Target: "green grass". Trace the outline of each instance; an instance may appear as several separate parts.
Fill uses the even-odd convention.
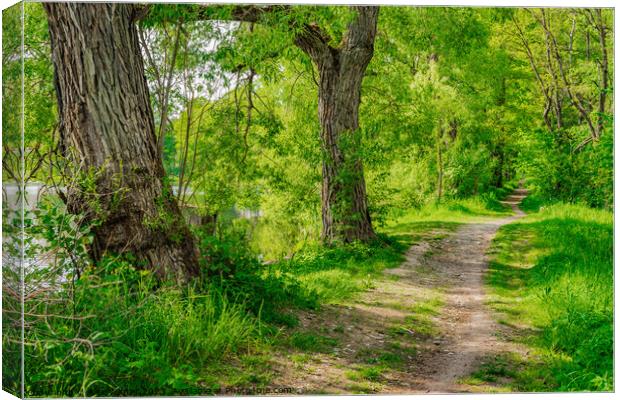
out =
[[[309,246],[303,250],[292,259],[283,261],[274,267],[300,281],[305,288],[317,295],[320,303],[325,304],[341,303],[351,300],[359,293],[372,287],[374,278],[380,275],[384,269],[398,266],[404,259],[403,255],[408,246],[405,241],[384,236],[370,244],[355,243],[331,248],[316,246]]]
[[[295,277],[308,289],[318,295],[321,304],[335,304],[353,301],[357,294],[373,287],[373,281],[380,276],[385,269],[398,267],[404,260],[404,254],[410,245],[421,240],[439,240],[465,223],[511,214],[492,196],[456,200],[448,200],[440,204],[430,204],[420,209],[401,212],[379,229],[379,239],[370,244],[355,243],[332,248],[327,248],[316,245],[309,245],[299,251],[292,259],[282,261],[273,267],[283,272]]]
[[[532,349],[532,356],[519,362],[513,361],[502,367],[510,369],[515,390],[523,391],[576,390],[613,391],[613,216],[610,212],[574,205],[556,204],[543,206],[540,211],[501,228],[493,243],[492,260],[486,282],[492,293],[489,303],[499,314],[500,322],[514,328],[516,333],[514,338]],[[529,204],[529,209],[536,209],[540,201],[534,198]]]
[[[347,391],[353,394],[370,394],[378,392],[381,388],[381,385],[379,383],[367,382],[355,382],[347,386]]]
[[[313,272],[301,275],[300,280],[308,289],[316,292],[320,300],[324,303],[334,303],[352,298],[357,293],[371,287],[371,280],[363,277],[354,272],[338,269],[329,269],[329,270]]]
[[[355,370],[347,371],[344,375],[349,379],[355,381],[364,381],[379,382],[382,378],[382,374],[385,370],[385,368],[381,366],[364,366],[366,367],[361,367]]]
[[[477,387],[475,391],[496,393],[501,392],[510,392],[515,390],[508,384],[516,378],[515,366],[519,365],[520,361],[517,357],[506,354],[497,354],[486,359],[482,364],[478,370],[471,375],[458,380],[458,383]]]
[[[311,356],[307,354],[302,353],[298,354],[293,354],[289,357],[294,364],[296,368],[301,369],[310,361],[312,360],[312,356]]]
[[[396,341],[390,342],[390,350],[382,349],[372,349],[368,348],[360,350],[356,353],[356,359],[360,365],[364,365],[368,367],[379,367],[383,371],[391,369],[401,370],[405,368],[410,359],[416,354],[416,350],[411,340],[407,341],[406,346],[401,345],[401,343]]]
[[[295,332],[288,338],[290,346],[298,350],[306,352],[324,353],[329,352],[338,344],[337,340],[329,337],[307,332]]]
[[[154,288],[149,277],[128,268],[107,275],[87,274],[77,283],[75,291],[75,312],[86,317],[76,322],[69,319],[51,318],[48,326],[39,325],[28,333],[28,339],[36,337],[45,345],[27,348],[27,366],[29,373],[26,385],[27,393],[32,396],[74,395],[79,396],[114,395],[118,396],[145,395],[200,394],[217,385],[220,380],[213,373],[225,375],[230,371],[210,371],[208,366],[219,363],[231,363],[232,357],[239,354],[243,363],[249,362],[253,356],[258,357],[267,344],[260,321],[249,314],[241,303],[234,303],[216,287],[199,292],[190,289],[181,291],[168,287]],[[73,337],[84,338],[74,342]]]
[[[236,241],[218,241],[212,238],[199,236],[201,247],[210,260],[209,267],[221,270],[220,278],[204,283],[195,289],[180,290],[158,286],[150,275],[134,270],[129,263],[117,261],[85,271],[70,299],[67,292],[59,293],[58,305],[39,311],[65,313],[68,304],[78,316],[87,316],[82,320],[50,319],[48,324],[38,320],[26,338],[41,345],[27,347],[27,392],[29,396],[59,396],[197,395],[217,391],[219,387],[240,385],[265,386],[273,379],[270,352],[277,347],[303,353],[293,364],[301,366],[318,353],[330,353],[339,343],[318,328],[313,331],[299,330],[295,313],[300,308],[315,308],[319,305],[352,302],[360,292],[370,289],[378,279],[384,279],[383,271],[400,265],[409,246],[418,240],[439,240],[465,222],[507,214],[505,210],[494,210],[488,201],[477,198],[429,206],[403,214],[380,229],[379,240],[369,244],[355,243],[338,247],[306,246],[291,259],[264,268]],[[401,368],[416,351],[410,336],[397,333],[391,338],[389,350],[379,349],[360,361],[358,370],[351,372],[359,381],[349,389],[357,393],[372,393],[380,388],[381,374],[391,368]],[[442,304],[433,293],[425,294],[413,309],[406,310],[415,313],[402,324],[405,329],[428,335],[433,333],[431,318]],[[344,326],[335,326],[332,333],[344,333]],[[72,342],[70,338],[86,338],[82,341]]]
[[[483,363],[480,369],[474,373],[471,377],[479,382],[489,382],[494,383],[506,378],[515,378],[516,374],[511,366],[515,364],[515,360],[505,355],[498,355]]]
[[[413,314],[407,316],[402,323],[390,327],[389,331],[394,336],[412,334],[412,333],[423,337],[430,337],[437,334],[438,332],[432,319],[433,316],[438,316],[444,303],[441,293],[434,293],[434,297],[419,302],[409,309]]]
[[[438,222],[448,224],[452,223],[459,224],[490,217],[494,217],[511,214],[511,211],[502,205],[495,194],[471,197],[464,199],[448,199],[439,204],[434,203],[430,203],[419,209],[408,210],[397,214],[397,217],[388,222],[388,227],[411,223]]]

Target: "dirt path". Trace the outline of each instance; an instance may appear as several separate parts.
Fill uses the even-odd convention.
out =
[[[330,351],[283,357],[278,361],[276,384],[298,387],[300,392],[337,393],[365,392],[370,393],[440,393],[469,391],[474,389],[458,382],[460,378],[468,376],[476,370],[485,357],[499,353],[520,351],[515,345],[502,340],[496,335],[500,330],[485,303],[483,277],[488,265],[486,252],[499,227],[524,215],[517,206],[527,193],[523,190],[516,190],[504,203],[512,207],[515,212],[513,216],[477,223],[469,223],[450,233],[442,231],[429,232],[427,237],[409,249],[406,260],[399,268],[386,270],[386,277],[351,306],[328,306],[319,313],[306,313],[301,316],[301,330],[319,330],[327,336],[336,338],[338,345]]]
[[[467,387],[458,383],[459,378],[464,377],[475,371],[481,360],[490,355],[510,351],[518,351],[513,344],[501,340],[496,334],[500,329],[485,304],[484,275],[488,265],[487,250],[498,229],[503,225],[512,222],[525,214],[517,207],[527,193],[523,190],[518,190],[503,203],[512,207],[515,214],[509,217],[483,223],[469,224],[458,230],[455,235],[445,240],[438,254],[427,261],[444,282],[449,282],[449,288],[446,293],[446,304],[436,322],[442,334],[441,338],[435,340],[436,350],[428,353],[421,358],[420,375],[424,391],[440,393],[467,391]]]

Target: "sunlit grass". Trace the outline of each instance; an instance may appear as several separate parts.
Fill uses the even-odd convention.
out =
[[[489,303],[498,313],[500,322],[514,328],[518,333],[515,339],[521,341],[531,348],[535,356],[519,365],[512,365],[520,372],[514,376],[517,390],[612,390],[613,336],[613,216],[610,212],[574,205],[557,204],[542,207],[540,211],[501,229],[493,243],[492,261],[487,279],[491,292]],[[544,362],[535,362],[536,357]]]
[[[404,260],[404,253],[410,245],[421,240],[439,240],[465,223],[487,218],[495,218],[512,214],[494,198],[475,197],[461,200],[449,200],[438,205],[430,204],[419,210],[411,210],[392,220],[379,229],[381,236],[376,242],[366,245],[358,243],[334,248],[325,248],[315,245],[308,246],[295,255],[293,259],[279,263],[278,267],[284,272],[290,273],[300,280],[307,288],[316,292],[323,303],[337,303],[353,300],[358,293],[373,287],[373,282],[385,269],[398,267]]]

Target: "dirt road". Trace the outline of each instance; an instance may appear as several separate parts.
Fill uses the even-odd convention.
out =
[[[301,316],[301,329],[319,329],[337,339],[338,345],[330,352],[284,356],[279,361],[275,383],[298,387],[300,392],[329,393],[445,393],[464,392],[474,390],[458,381],[474,372],[485,358],[499,353],[519,351],[514,344],[501,340],[496,334],[499,329],[485,303],[484,275],[488,265],[487,250],[499,227],[525,215],[517,206],[526,195],[526,190],[518,189],[503,202],[516,212],[512,216],[463,225],[453,232],[429,232],[429,237],[412,246],[406,254],[406,260],[400,267],[386,271],[386,277],[353,304],[346,306],[329,306],[318,313],[306,313]],[[391,358],[398,357],[402,362],[393,368],[379,367]]]
[[[482,359],[486,356],[512,350],[513,345],[500,340],[496,334],[499,329],[485,304],[484,275],[488,265],[486,252],[499,227],[525,215],[517,206],[527,194],[524,190],[517,190],[514,194],[508,197],[504,203],[512,207],[515,212],[514,216],[483,223],[469,224],[461,228],[452,236],[443,241],[440,251],[426,262],[438,274],[438,278],[449,285],[446,294],[446,304],[436,321],[441,332],[441,338],[435,340],[436,349],[421,356],[420,375],[423,391],[444,393],[468,390],[462,385],[458,384],[458,379],[474,372]]]

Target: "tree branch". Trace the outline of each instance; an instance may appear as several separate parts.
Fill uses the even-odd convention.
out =
[[[532,51],[523,31],[512,14],[511,17],[513,24],[517,30],[518,36],[522,43],[525,50],[532,69],[541,89],[541,91],[545,98],[545,108],[543,114],[543,118],[548,129],[552,132],[552,127],[549,118],[549,113],[552,101],[549,95],[549,88],[546,87],[543,81],[535,61]]]
[[[226,20],[257,23],[267,14],[275,12],[289,12],[292,6],[284,5],[272,5],[266,6],[250,5],[236,6],[231,10],[230,15],[225,15],[219,12],[210,5],[201,5],[195,17],[199,20]]]
[[[297,34],[294,40],[295,45],[299,47],[303,51],[318,65],[320,65],[325,62],[335,53],[336,49],[329,45],[330,37],[320,29],[319,25],[313,24],[303,24],[302,28]]]
[[[573,93],[571,84],[569,81],[563,66],[563,61],[558,49],[558,44],[555,36],[549,27],[544,18],[542,20],[538,18],[529,10],[528,11],[538,20],[546,34],[550,39],[551,49],[555,57],[561,77],[568,95],[574,105],[587,123],[594,141],[598,140],[598,133],[591,119],[580,98]]]

